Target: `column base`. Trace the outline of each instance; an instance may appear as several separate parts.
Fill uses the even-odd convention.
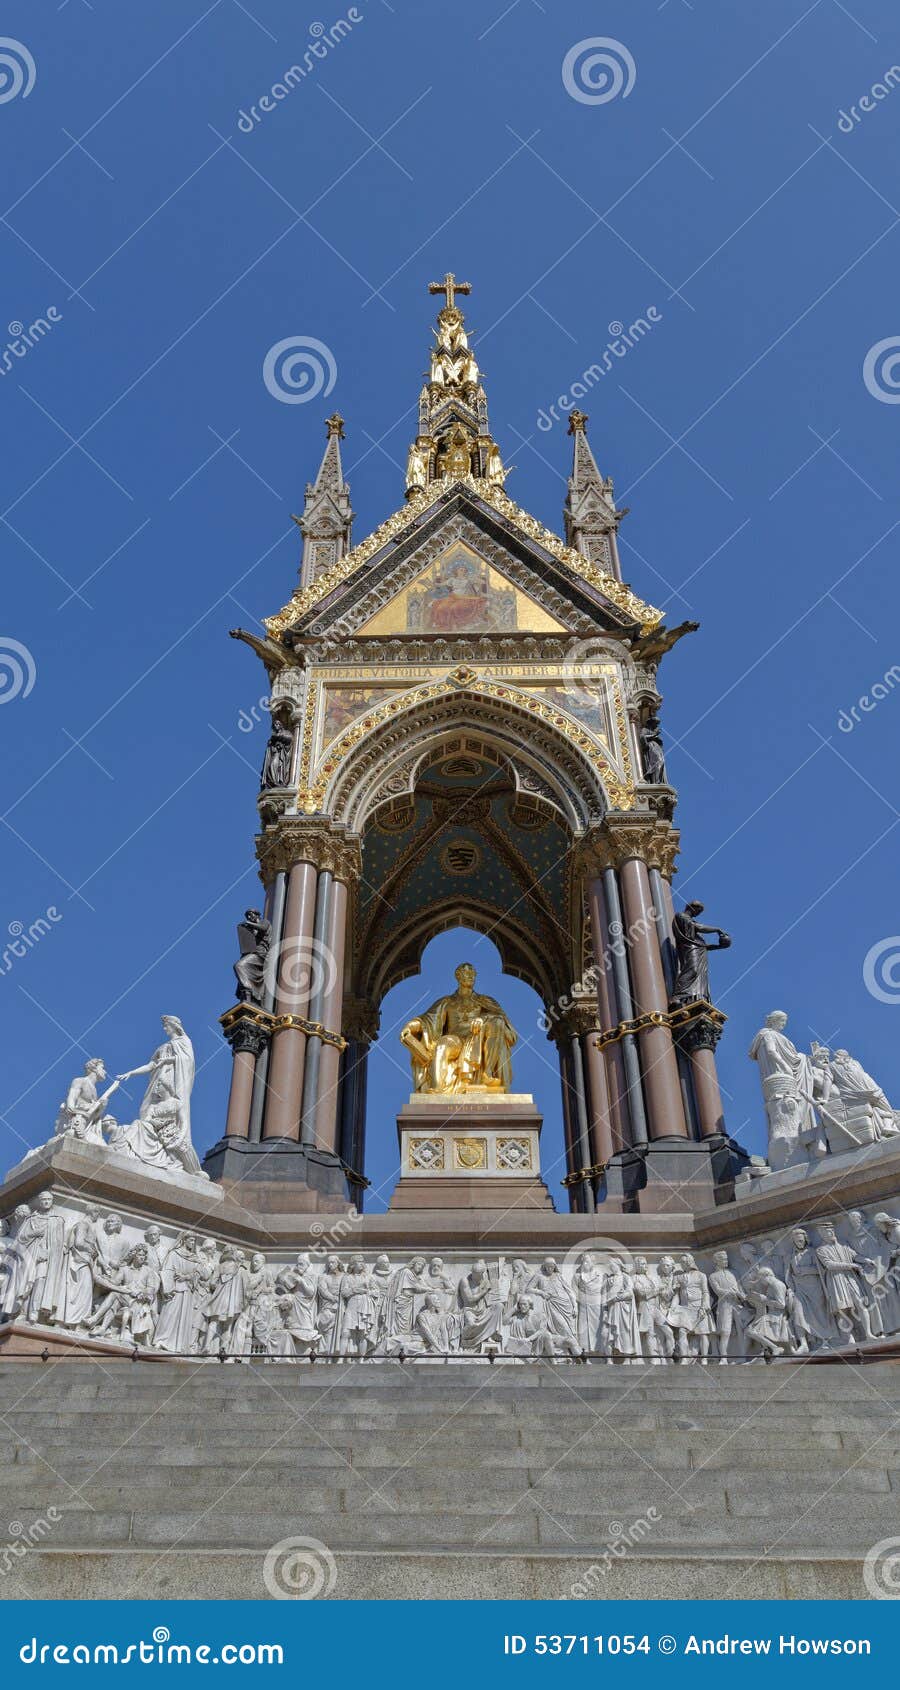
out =
[[[226,1194],[234,1190],[235,1199],[241,1201],[238,1187],[252,1185],[252,1207],[263,1212],[280,1213],[336,1212],[345,1208],[348,1212],[354,1208],[353,1191],[344,1165],[336,1155],[291,1139],[268,1139],[258,1143],[236,1138],[222,1138],[205,1156],[203,1166],[212,1179],[221,1185]]]
[[[732,1199],[735,1179],[744,1164],[749,1161],[748,1154],[724,1134],[700,1141],[679,1138],[657,1139],[647,1146],[620,1152],[608,1163],[598,1193],[598,1213],[607,1202],[616,1212],[663,1213],[691,1213],[715,1207]]]

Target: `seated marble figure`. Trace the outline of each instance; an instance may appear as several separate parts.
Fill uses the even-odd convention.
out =
[[[421,1093],[451,1094],[475,1089],[507,1092],[511,1090],[511,1050],[518,1038],[516,1033],[497,1000],[474,991],[476,971],[470,963],[462,963],[455,971],[457,991],[438,999],[428,1010],[406,1023],[399,1037],[410,1053],[415,1091]]]

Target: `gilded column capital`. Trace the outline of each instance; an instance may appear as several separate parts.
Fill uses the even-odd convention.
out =
[[[260,877],[266,885],[279,873],[289,871],[296,863],[309,862],[320,871],[328,871],[338,880],[352,885],[361,874],[361,847],[359,837],[325,817],[308,817],[296,815],[282,815],[256,838],[256,850],[260,865]]]
[[[556,1041],[593,1034],[599,1034],[601,1030],[598,1004],[595,999],[571,1003],[562,1011],[550,1036]]]
[[[583,873],[594,877],[607,868],[619,869],[629,860],[637,858],[669,879],[675,871],[675,862],[679,849],[679,832],[669,821],[647,812],[610,813],[597,825],[586,831],[576,843],[577,862]]]

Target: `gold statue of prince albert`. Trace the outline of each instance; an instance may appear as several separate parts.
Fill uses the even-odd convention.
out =
[[[470,1090],[511,1091],[511,1050],[518,1036],[497,1000],[474,991],[476,969],[465,961],[456,968],[457,991],[439,999],[425,1012],[407,1022],[399,1037],[410,1053],[415,1091],[421,1093],[453,1094]]]

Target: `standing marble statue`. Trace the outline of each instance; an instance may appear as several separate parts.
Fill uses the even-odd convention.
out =
[[[784,1031],[788,1018],[784,1011],[776,1010],[767,1015],[764,1026],[753,1040],[749,1054],[759,1067],[769,1134],[768,1159],[772,1170],[779,1171],[824,1153],[825,1149],[815,1111],[817,1093],[821,1096],[822,1082],[812,1058],[797,1050]]]
[[[703,904],[692,900],[673,920],[672,929],[676,955],[676,976],[670,1000],[671,1007],[678,1007],[698,1000],[710,1001],[709,951],[731,947],[731,937],[721,929],[700,924],[695,918],[705,910]],[[719,941],[715,944],[706,944],[704,934],[716,934]]]
[[[162,1023],[166,1038],[147,1063],[118,1076],[120,1082],[144,1073],[150,1076],[137,1120],[129,1126],[119,1128],[110,1146],[151,1167],[205,1177],[191,1139],[190,1099],[195,1075],[195,1060],[191,1041],[177,1016],[163,1015]]]
[[[290,786],[293,742],[293,731],[287,724],[273,717],[271,731],[267,744],[261,773],[260,786],[261,791],[282,788]]]
[[[262,1006],[265,990],[266,963],[272,940],[272,925],[258,910],[248,909],[243,920],[237,927],[240,956],[233,968],[237,983],[236,996],[239,1002],[248,1002],[258,1006]]]

